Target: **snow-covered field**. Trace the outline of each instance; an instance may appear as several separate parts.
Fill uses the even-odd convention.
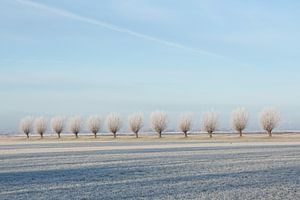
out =
[[[212,141],[203,141],[194,139],[182,140],[177,139],[169,140],[164,139],[160,140],[151,139],[147,140],[87,141],[83,140],[41,141],[37,140],[29,141],[19,139],[10,142],[7,140],[0,142],[0,199],[300,199],[300,140],[284,142],[276,140],[272,142]]]

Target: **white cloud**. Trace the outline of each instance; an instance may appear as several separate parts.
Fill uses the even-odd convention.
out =
[[[185,50],[199,54],[213,57],[229,59],[224,56],[219,54],[204,50],[198,49],[188,46],[174,42],[169,41],[151,36],[146,34],[141,33],[124,28],[120,27],[116,25],[99,20],[79,15],[75,13],[65,10],[56,8],[43,4],[28,0],[15,0],[20,3],[37,9],[46,11],[50,13],[74,20],[93,25],[97,26],[117,32],[123,33],[129,35],[146,40],[152,41],[167,46]]]

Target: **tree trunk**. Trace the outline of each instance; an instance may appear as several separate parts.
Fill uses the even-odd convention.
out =
[[[60,133],[56,133],[58,134],[58,138],[60,139]]]
[[[187,132],[185,130],[184,135],[185,139],[187,136]]]
[[[160,132],[162,131],[158,132],[159,136],[160,139],[162,136],[162,132]]]
[[[78,136],[78,133],[75,133],[75,137],[77,140]]]
[[[94,133],[94,138],[97,138],[97,133]]]
[[[28,140],[29,138],[29,133],[26,133],[26,136]]]
[[[138,138],[138,132],[135,133],[136,138]]]
[[[40,138],[43,139],[43,133],[40,133]]]
[[[114,138],[116,138],[116,132],[113,133]]]
[[[212,132],[209,132],[209,135],[211,139],[212,137]]]
[[[272,131],[268,131],[269,138],[270,137],[272,137]]]
[[[239,132],[240,137],[242,137],[242,133],[243,134],[241,129]]]

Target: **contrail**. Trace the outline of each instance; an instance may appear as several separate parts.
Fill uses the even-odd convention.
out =
[[[168,46],[182,49],[190,51],[204,55],[221,58],[226,58],[225,56],[211,52],[194,48],[177,43],[168,41],[145,34],[137,32],[108,23],[95,19],[79,15],[69,11],[62,9],[55,8],[44,4],[39,3],[29,0],[15,0],[18,2],[22,4],[30,6],[34,8],[47,11],[67,18],[94,25],[114,31],[127,34],[133,36],[158,43]]]

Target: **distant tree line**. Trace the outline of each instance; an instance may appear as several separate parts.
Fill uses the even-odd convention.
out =
[[[77,139],[79,133],[82,131],[83,121],[80,116],[75,116],[68,119],[62,116],[56,116],[51,119],[50,124],[52,131],[57,134],[58,138],[60,138],[63,131],[69,130]],[[44,117],[34,118],[29,116],[21,119],[20,124],[21,131],[29,138],[30,134],[35,131],[42,138],[48,127],[48,120]],[[259,122],[262,129],[271,137],[273,129],[277,127],[280,121],[280,115],[278,111],[273,108],[265,108],[259,115]],[[233,129],[242,137],[244,131],[248,124],[249,114],[245,108],[238,108],[232,112],[230,122]],[[150,114],[150,123],[153,131],[157,133],[159,138],[161,138],[163,132],[167,129],[168,123],[168,117],[166,112],[162,111],[155,111]],[[212,110],[203,113],[201,123],[201,130],[208,133],[209,137],[211,138],[213,134],[218,128],[219,120],[219,114]],[[119,114],[115,113],[110,113],[106,118],[105,123],[108,130],[116,138],[123,124],[122,120]],[[135,113],[128,116],[128,127],[131,132],[134,133],[136,138],[138,138],[144,122],[143,115],[142,113]],[[193,118],[191,113],[183,113],[180,117],[178,123],[178,130],[183,133],[184,137],[188,137],[188,133],[191,131],[193,124]],[[100,133],[103,125],[100,117],[96,115],[88,117],[86,123],[89,130],[94,136],[96,138],[98,133]]]

